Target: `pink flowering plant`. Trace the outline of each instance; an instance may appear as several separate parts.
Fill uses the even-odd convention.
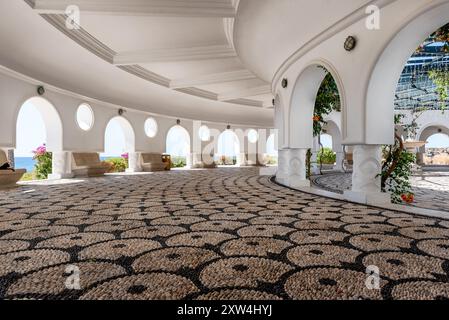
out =
[[[35,170],[36,178],[39,179],[47,179],[49,174],[51,174],[52,170],[52,155],[49,151],[48,153],[45,143],[33,151],[34,156],[33,158],[36,162],[35,166]]]
[[[128,163],[129,155],[128,153],[124,153],[120,155],[120,157],[106,159],[105,162],[109,165],[109,169],[108,172],[110,173],[125,172],[128,167]]]

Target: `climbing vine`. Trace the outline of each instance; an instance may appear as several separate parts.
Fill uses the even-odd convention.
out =
[[[341,111],[340,98],[337,85],[334,79],[330,73],[328,73],[322,82],[317,94],[314,111],[313,122],[313,128],[314,136],[318,136],[322,133],[322,129],[325,124],[324,117],[329,114],[333,111]]]
[[[447,101],[449,97],[449,73],[445,70],[433,70],[428,72],[429,76],[429,77],[433,82],[436,86],[436,93],[438,94],[440,107],[443,112],[447,107]]]
[[[410,203],[414,201],[414,196],[410,180],[412,173],[412,164],[415,163],[415,155],[404,148],[404,143],[401,137],[395,132],[395,141],[394,145],[383,147],[383,158],[381,178],[382,192],[390,192],[392,203],[399,203],[403,202]],[[395,116],[395,124],[399,124],[404,116],[400,114]]]
[[[436,40],[434,41],[443,42],[444,44],[442,48],[442,51],[446,53],[449,53],[449,23],[442,27],[433,34],[430,36],[432,37]]]

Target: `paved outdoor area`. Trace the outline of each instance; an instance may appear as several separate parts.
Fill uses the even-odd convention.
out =
[[[449,172],[424,172],[421,174],[417,174],[412,177],[412,184],[415,195],[415,202],[409,205],[416,207],[449,212]],[[351,173],[327,173],[321,176],[316,176],[312,178],[312,181],[315,186],[325,190],[340,193],[351,188]]]
[[[434,219],[362,206],[303,193],[278,186],[265,177],[258,176],[256,169],[234,169],[201,171],[182,171],[147,175],[113,176],[50,186],[23,186],[13,190],[0,192],[0,298],[55,299],[432,299],[449,298],[449,221]],[[375,266],[380,272],[379,290],[367,288],[367,269]]]

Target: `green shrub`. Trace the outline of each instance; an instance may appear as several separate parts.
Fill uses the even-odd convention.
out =
[[[391,146],[383,146],[384,160],[384,164],[382,170],[382,176],[386,176],[386,173],[390,170],[391,164],[396,161],[396,165],[393,171],[387,179],[383,178],[383,183],[382,192],[391,192],[391,199],[393,203],[399,204],[405,201],[404,198],[414,194],[410,179],[412,172],[412,165],[416,160],[416,156],[412,153],[405,150],[398,152],[397,161],[392,155],[394,152],[390,151],[395,149]]]
[[[104,161],[105,162],[108,164],[109,164],[110,168],[108,171],[110,173],[114,173],[125,172],[128,167],[128,162],[126,159],[122,158],[109,158]]]
[[[171,167],[174,168],[181,168],[185,167],[187,162],[185,157],[172,157],[171,160]]]
[[[35,171],[31,171],[33,172],[28,172],[23,175],[20,181],[29,181],[36,180],[37,178],[35,174]]]
[[[38,147],[35,151],[33,151],[34,155],[33,159],[36,161],[35,168],[35,174],[36,178],[41,180],[49,178],[48,177],[50,173],[51,175],[52,171],[52,154],[49,152],[47,152],[46,146],[44,143],[43,145]]]
[[[332,149],[328,148],[322,148],[318,153],[317,157],[317,161],[318,163],[329,164],[335,164],[336,160],[336,154]]]

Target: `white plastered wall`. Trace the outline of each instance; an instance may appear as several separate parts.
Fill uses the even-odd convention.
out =
[[[110,120],[118,116],[118,111],[121,107],[112,105],[87,98],[79,97],[73,94],[47,88],[45,93],[41,98],[47,100],[54,108],[59,116],[62,127],[62,143],[59,149],[64,151],[93,152],[104,152],[105,130]],[[37,96],[37,84],[13,75],[0,72],[0,147],[13,149],[16,144],[16,128],[17,118],[21,107],[29,99]],[[144,152],[155,152],[162,153],[166,151],[166,136],[168,132],[177,122],[176,118],[146,113],[125,108],[125,112],[122,116],[133,127],[135,145],[133,149],[131,146],[129,151]],[[181,119],[180,125],[186,129],[190,136],[190,144],[192,152],[192,146],[200,140],[194,124],[199,125],[205,124],[212,130],[225,131],[227,124],[208,122],[201,122],[185,119]],[[78,125],[76,119],[77,108],[83,103],[87,103],[91,107],[94,117],[94,123],[91,129],[87,131],[82,130]],[[156,136],[151,138],[146,135],[144,129],[145,122],[150,116],[157,121],[158,129]],[[269,129],[229,124],[235,129],[245,132],[250,129],[263,130],[269,131]],[[209,142],[203,142],[202,146]]]
[[[300,142],[291,140],[292,131],[299,122],[291,121],[291,109],[297,81],[309,67],[317,64],[326,67],[332,74],[338,85],[342,100],[342,110],[341,129],[343,144],[349,145],[364,144],[389,144],[393,142],[394,125],[393,121],[394,109],[394,93],[402,70],[407,60],[422,41],[431,33],[446,23],[449,15],[449,1],[445,0],[426,1],[414,0],[398,0],[381,9],[381,30],[367,30],[365,19],[358,21],[301,56],[285,61],[286,71],[274,78],[278,81],[273,84],[274,91],[284,99],[283,111],[285,130],[290,137],[290,141],[286,141],[285,147],[293,147],[310,143],[309,135],[295,136]],[[356,48],[351,53],[344,50],[343,45],[347,36],[355,36],[358,41]],[[281,86],[282,79],[287,79],[289,83],[287,89]],[[310,86],[308,95],[313,95],[316,86]],[[307,112],[303,117],[309,117]]]

